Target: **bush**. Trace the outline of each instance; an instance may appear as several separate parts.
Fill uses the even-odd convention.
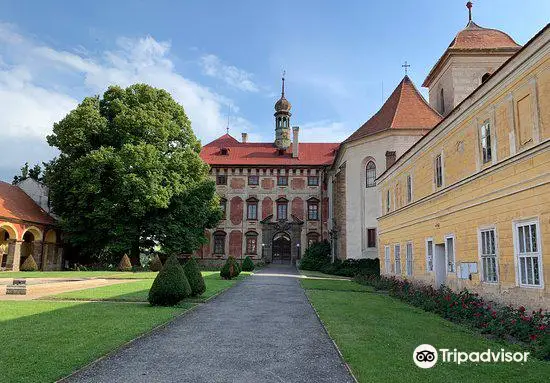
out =
[[[238,263],[234,257],[233,256],[229,256],[227,260],[223,266],[220,271],[220,276],[224,279],[231,279],[237,277],[240,273],[240,269]]]
[[[37,271],[38,269],[38,267],[32,255],[29,255],[20,267],[20,271]]]
[[[330,244],[326,241],[323,242],[315,243],[308,247],[305,252],[300,262],[299,268],[304,270],[319,271],[325,267],[329,267],[331,263],[331,259],[330,255],[331,251]]]
[[[198,265],[194,257],[191,257],[187,262],[184,267],[184,269],[186,276],[191,288],[191,296],[200,296],[206,291],[206,287],[204,279],[201,273]]]
[[[130,260],[127,254],[124,254],[119,263],[117,269],[119,271],[132,271],[132,265]]]
[[[159,257],[158,254],[155,254],[155,255],[149,264],[149,270],[152,271],[158,271],[162,270],[163,266],[162,262]]]
[[[529,348],[534,356],[546,360],[550,360],[550,312],[541,310],[529,312],[523,306],[517,307],[500,305],[494,302],[484,301],[480,296],[465,289],[458,293],[444,286],[438,289],[418,282],[413,283],[407,280],[403,280],[393,277],[358,276],[355,280],[360,283],[372,286],[376,289],[389,290],[391,296],[395,297],[412,305],[437,314],[450,321],[462,324],[486,334],[507,340],[511,337]]]
[[[252,260],[249,256],[246,256],[243,262],[242,263],[242,270],[250,272],[254,270],[255,266]]]
[[[171,306],[175,305],[185,298],[191,296],[191,288],[183,269],[176,257],[177,256],[170,256],[167,260],[163,268],[156,277],[149,292],[148,299],[151,305],[166,306]]]

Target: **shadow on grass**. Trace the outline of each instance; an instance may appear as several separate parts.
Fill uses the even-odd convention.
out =
[[[54,381],[73,372],[80,367],[100,357],[142,334],[169,321],[193,306],[186,302],[176,307],[152,307],[148,305],[107,302],[90,302],[84,303],[74,302],[30,301],[8,302],[0,302],[0,366],[1,374],[0,381],[24,383]]]

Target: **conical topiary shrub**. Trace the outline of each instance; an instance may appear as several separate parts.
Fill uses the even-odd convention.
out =
[[[163,265],[158,254],[155,254],[155,255],[149,264],[149,270],[152,271],[159,271],[162,269]]]
[[[130,260],[127,254],[124,254],[119,263],[117,270],[122,271],[132,271],[132,265]]]
[[[173,255],[167,259],[164,266],[155,279],[149,292],[148,300],[151,305],[164,306],[171,306],[175,305],[185,298],[191,296],[191,288],[183,269],[176,257]]]
[[[246,256],[243,262],[242,263],[242,271],[246,271],[250,272],[254,270],[255,266],[252,260],[249,256]]]
[[[237,277],[240,273],[240,269],[238,263],[233,256],[229,256],[222,268],[220,272],[220,276],[224,279],[231,279]]]
[[[38,269],[38,267],[32,255],[29,255],[20,267],[20,271],[37,271]]]
[[[201,273],[198,265],[194,257],[191,257],[187,263],[185,264],[184,269],[185,273],[190,285],[192,293],[192,296],[200,296],[206,291],[206,287],[204,279]]]

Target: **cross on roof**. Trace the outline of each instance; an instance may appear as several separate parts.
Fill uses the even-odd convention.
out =
[[[406,60],[402,66],[403,67],[405,71],[405,75],[407,75],[408,69],[410,66],[407,62]]]

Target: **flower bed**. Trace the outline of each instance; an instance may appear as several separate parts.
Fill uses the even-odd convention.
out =
[[[357,276],[356,282],[372,286],[378,290],[388,290],[390,295],[422,309],[435,313],[451,321],[469,326],[478,330],[483,333],[509,341],[521,343],[530,349],[533,355],[541,359],[550,360],[550,312],[541,310],[528,312],[523,306],[517,307],[507,306],[485,301],[476,293],[472,293],[465,289],[458,293],[444,286],[438,289],[433,288],[432,286],[391,277]]]

